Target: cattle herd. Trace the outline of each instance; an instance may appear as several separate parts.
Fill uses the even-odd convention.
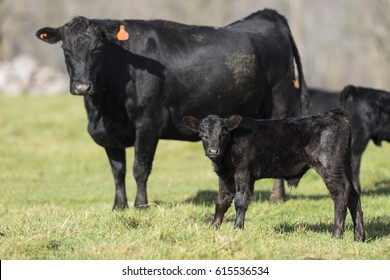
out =
[[[266,9],[223,27],[194,26],[160,20],[100,20],[77,17],[59,28],[46,27],[37,31],[36,36],[42,41],[52,44],[61,41],[70,82],[70,93],[83,96],[88,119],[88,131],[93,140],[106,150],[115,183],[114,210],[128,207],[125,183],[126,167],[126,148],[134,146],[133,172],[137,187],[134,207],[144,208],[148,205],[146,186],[159,139],[194,141],[202,140],[205,153],[211,160],[219,179],[219,190],[215,208],[214,227],[219,227],[226,211],[234,200],[236,211],[235,228],[243,228],[247,208],[252,196],[255,180],[274,177],[275,183],[269,200],[285,200],[284,179],[290,185],[296,185],[308,169],[313,168],[322,178],[332,197],[334,204],[334,222],[332,236],[338,238],[342,236],[348,207],[353,221],[355,241],[364,241],[365,237],[360,195],[359,169],[362,153],[371,138],[377,146],[384,140],[390,141],[390,130],[385,128],[390,118],[390,93],[384,91],[348,86],[339,94],[307,88],[298,49],[285,18],[274,10]]]

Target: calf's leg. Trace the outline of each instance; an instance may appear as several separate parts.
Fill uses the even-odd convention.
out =
[[[216,202],[215,211],[215,215],[213,220],[212,225],[213,226],[217,228],[219,227],[223,220],[224,215],[231,204],[233,200],[234,196],[234,182],[230,182],[230,180],[226,179],[219,178],[219,191],[218,196]]]
[[[357,241],[365,241],[365,236],[363,218],[363,213],[361,208],[360,197],[360,192],[359,192],[354,189],[352,189],[350,193],[349,199],[348,202],[348,208],[350,212],[354,226],[354,240]]]
[[[125,149],[105,148],[110,163],[115,183],[115,196],[114,205],[112,210],[128,208],[127,200],[125,183],[126,169],[126,156]]]
[[[322,176],[326,186],[331,194],[334,205],[334,221],[332,233],[332,237],[337,238],[342,238],[344,230],[347,209],[348,195],[349,197],[348,183],[341,178],[332,178],[332,174],[327,174],[324,176]]]
[[[337,238],[342,238],[344,230],[347,209],[347,205],[346,201],[345,194],[332,194],[332,198],[334,203],[334,223],[332,233],[332,237]]]
[[[254,182],[250,178],[249,171],[244,171],[240,172],[236,172],[235,176],[235,180],[236,192],[234,197],[234,201],[236,210],[236,218],[234,227],[236,228],[243,229],[245,220],[245,214],[253,194]]]

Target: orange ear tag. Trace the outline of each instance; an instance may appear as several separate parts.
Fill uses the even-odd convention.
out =
[[[299,81],[297,78],[294,82],[294,87],[297,89],[299,89],[300,85]]]
[[[128,32],[126,32],[124,25],[120,25],[120,28],[117,34],[117,39],[120,41],[124,41],[129,39],[129,35]]]
[[[41,33],[39,37],[42,39],[47,38],[48,37],[47,33],[42,33],[42,35]]]

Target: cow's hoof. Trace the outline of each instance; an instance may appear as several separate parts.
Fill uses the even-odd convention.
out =
[[[121,204],[115,205],[113,206],[112,211],[122,211],[129,208],[128,207],[127,203],[126,202],[125,204]]]
[[[269,202],[272,203],[282,202],[287,200],[287,196],[285,195],[278,194],[272,193],[271,194],[269,198]]]
[[[134,207],[139,210],[144,210],[149,209],[149,205],[148,204],[138,205],[135,204]]]

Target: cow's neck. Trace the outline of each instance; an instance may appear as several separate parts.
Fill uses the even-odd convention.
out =
[[[85,107],[87,112],[88,120],[91,123],[95,126],[97,126],[97,124],[102,114],[102,110],[101,110],[103,102],[103,92],[99,92],[92,96],[85,96],[84,99]]]

